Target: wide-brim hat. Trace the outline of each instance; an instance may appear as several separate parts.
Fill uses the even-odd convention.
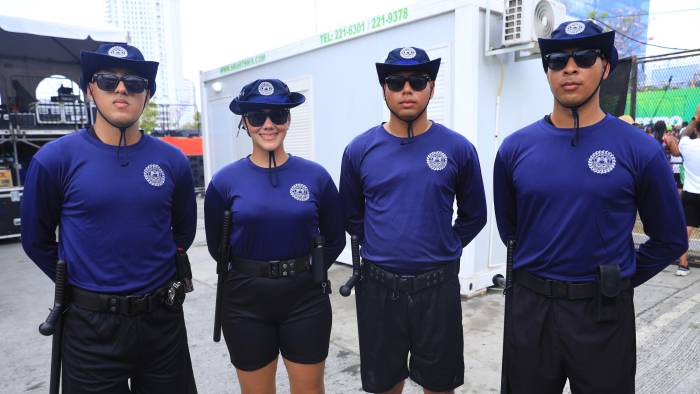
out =
[[[441,61],[440,57],[431,61],[424,49],[413,47],[406,47],[402,48],[396,48],[389,53],[384,63],[375,63],[380,85],[383,85],[386,77],[399,72],[412,71],[424,72],[434,81],[436,80]]]
[[[305,102],[305,96],[297,92],[291,92],[286,84],[280,80],[276,79],[258,79],[244,86],[239,95],[231,101],[229,108],[232,112],[238,115],[242,115],[248,112],[269,109],[276,109],[293,108]]]
[[[148,88],[151,97],[155,94],[156,88],[156,77],[159,63],[154,61],[146,61],[140,51],[135,47],[121,43],[100,44],[96,51],[82,51],[80,60],[81,66],[81,70],[80,87],[85,91],[94,74],[100,70],[116,68],[123,68],[134,74],[147,79],[148,81]]]
[[[615,35],[614,31],[604,32],[602,28],[591,20],[580,21],[571,21],[562,23],[554,30],[549,38],[539,38],[538,41],[545,73],[547,70],[547,63],[544,57],[548,54],[568,49],[599,49],[611,66],[611,73],[615,68],[618,61],[618,53],[614,45]]]

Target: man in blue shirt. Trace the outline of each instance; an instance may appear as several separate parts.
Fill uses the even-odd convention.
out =
[[[183,254],[193,241],[196,227],[196,207],[192,177],[187,158],[176,148],[142,133],[138,127],[138,120],[156,89],[157,62],[145,61],[139,49],[125,44],[102,44],[93,52],[81,52],[81,87],[95,104],[97,111],[95,125],[46,144],[34,157],[28,171],[21,210],[23,246],[28,256],[53,280],[59,258],[67,263],[70,305],[63,316],[63,393],[196,393],[181,302],[185,297],[176,267],[176,254]]]
[[[683,214],[669,167],[661,147],[634,127],[602,111],[599,102],[599,86],[617,64],[617,52],[614,46],[614,32],[605,32],[592,21],[574,21],[561,24],[548,39],[539,39],[543,65],[554,99],[553,112],[542,119],[514,133],[504,140],[495,160],[494,177],[494,195],[497,224],[503,241],[515,240],[513,285],[504,338],[504,393],[561,393],[568,377],[573,393],[633,393],[636,365],[633,288],[647,281],[683,253],[687,246]],[[649,239],[635,251],[632,231],[638,212]]]
[[[356,294],[363,389],[369,392],[400,393],[408,376],[428,392],[451,392],[464,382],[463,340],[458,272],[462,250],[486,224],[486,204],[478,157],[474,146],[462,135],[428,119],[426,109],[434,90],[440,59],[430,60],[423,49],[412,47],[392,49],[385,63],[376,63],[380,86],[391,115],[388,122],[372,128],[352,140],[345,150],[342,161],[340,188],[348,232],[359,237],[362,245],[363,276],[356,288]],[[455,198],[457,203],[457,219],[452,223]]]

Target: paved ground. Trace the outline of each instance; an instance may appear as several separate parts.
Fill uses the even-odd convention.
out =
[[[637,393],[668,394],[700,393],[700,269],[695,269],[685,278],[674,277],[670,268],[636,290],[638,360]],[[38,324],[45,318],[53,297],[53,284],[25,256],[18,242],[2,241],[0,245],[0,358],[0,393],[40,393],[48,390],[50,338],[42,337],[37,330]],[[211,342],[216,279],[213,262],[208,255],[203,237],[203,223],[200,219],[197,239],[189,254],[193,264],[196,291],[189,296],[185,306],[190,345],[198,386],[201,394],[239,393],[238,387],[225,344]],[[484,295],[462,301],[465,347],[465,385],[456,391],[462,393],[497,393],[500,380],[500,358],[502,342],[503,297],[499,291],[490,291]],[[354,299],[339,297],[336,289],[350,274],[350,268],[336,265],[329,272],[335,288],[332,298],[334,319],[330,350],[326,371],[327,393],[344,393],[361,392],[359,377],[359,357]],[[278,393],[290,392],[286,375],[281,364],[278,373]],[[408,385],[404,393],[418,393],[423,391],[414,385]]]

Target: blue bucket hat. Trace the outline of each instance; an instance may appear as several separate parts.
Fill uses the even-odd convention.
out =
[[[549,38],[538,38],[544,70],[547,71],[548,67],[545,59],[545,55],[567,49],[599,49],[608,61],[612,72],[617,65],[618,57],[618,53],[614,45],[615,33],[614,31],[603,32],[602,28],[591,20],[576,20],[562,23],[554,30]]]
[[[441,61],[441,57],[431,61],[424,49],[413,47],[406,47],[402,48],[396,48],[389,53],[384,63],[375,63],[380,85],[384,84],[385,78],[389,75],[400,72],[409,71],[422,71],[429,75],[432,80],[436,80]]]
[[[155,94],[156,88],[156,77],[159,63],[154,61],[146,61],[142,53],[136,47],[121,43],[108,43],[99,45],[96,51],[82,51],[80,60],[81,70],[80,87],[86,92],[87,86],[96,72],[104,69],[117,68],[127,69],[135,75],[148,79],[148,88],[151,97]]]
[[[239,95],[232,100],[229,106],[230,110],[237,115],[241,115],[251,111],[266,109],[270,109],[293,108],[305,102],[305,96],[297,92],[291,92],[285,83],[277,79],[258,79],[244,86]]]

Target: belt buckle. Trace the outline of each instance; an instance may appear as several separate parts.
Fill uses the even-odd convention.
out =
[[[413,290],[415,277],[413,276],[406,276],[402,275],[397,277],[398,280],[397,285],[398,289],[407,293],[411,293]]]
[[[280,261],[278,262],[280,269],[279,267],[280,276],[283,277],[293,276],[295,273],[294,261]]]
[[[269,269],[270,274],[270,278],[279,278],[280,276],[280,261],[278,260],[272,260],[274,261],[269,261],[270,267],[270,271]]]
[[[130,315],[135,314],[142,312],[141,309],[145,302],[146,307],[145,311],[148,311],[148,295],[141,296],[135,295],[128,295],[124,297],[126,304],[126,315]]]
[[[115,314],[120,312],[120,305],[121,301],[119,297],[117,296],[112,296],[108,298],[108,304],[109,310],[111,313],[115,313]]]
[[[568,284],[564,282],[549,280],[549,291],[550,297],[557,298],[567,298],[568,294]]]

